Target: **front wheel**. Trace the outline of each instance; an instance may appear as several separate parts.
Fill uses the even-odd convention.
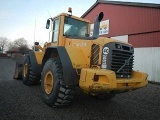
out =
[[[23,81],[24,84],[29,86],[30,85],[35,85],[39,83],[40,79],[40,75],[36,75],[32,70],[32,68],[30,59],[29,55],[28,57],[27,55],[23,65],[23,71],[22,75]]]
[[[62,106],[67,105],[73,100],[75,92],[75,86],[71,86],[65,85],[63,78],[63,72],[61,63],[59,58],[58,57],[56,58],[50,58],[45,64],[42,73],[41,81],[42,95],[43,100],[50,106],[54,107],[58,107]]]

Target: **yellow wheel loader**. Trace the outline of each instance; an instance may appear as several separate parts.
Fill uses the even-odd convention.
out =
[[[99,37],[99,30],[100,22],[103,18],[103,12],[96,16],[94,24],[94,29],[93,34],[90,38],[90,23],[88,20],[74,16],[72,14],[71,9],[69,9],[69,13],[63,13],[53,18],[48,19],[46,24],[46,28],[50,30],[50,36],[51,42],[45,43],[42,48],[36,41],[35,46],[40,51],[30,51],[26,57],[23,66],[22,78],[25,85],[30,85],[37,84],[41,82],[42,93],[43,99],[49,106],[56,107],[67,105],[73,100],[75,92],[75,87],[79,87],[83,92],[96,97],[98,96],[105,95],[108,100],[114,97],[115,94],[134,90],[141,88],[147,85],[147,74],[142,72],[133,70],[134,50],[131,44],[125,43],[115,40],[108,38],[103,37]]]

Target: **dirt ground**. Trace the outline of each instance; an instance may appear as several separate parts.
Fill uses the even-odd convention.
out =
[[[138,90],[126,93],[119,94],[114,98],[110,101],[100,100],[95,99],[83,93],[77,88],[76,93],[75,99],[69,106],[60,108],[52,108],[47,106],[41,99],[40,85],[36,86],[24,86],[21,80],[14,80],[13,77],[15,66],[15,61],[12,59],[8,59],[0,58],[0,119],[3,120],[52,120],[50,119],[57,120],[153,120],[160,120],[160,85],[148,84],[148,86]]]

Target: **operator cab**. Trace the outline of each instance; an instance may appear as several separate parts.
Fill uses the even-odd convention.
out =
[[[60,45],[64,45],[65,39],[67,38],[82,39],[91,40],[96,39],[99,35],[99,26],[100,22],[103,18],[103,13],[101,12],[96,19],[94,27],[93,36],[91,37],[89,37],[90,31],[90,23],[89,21],[82,18],[77,17],[72,15],[72,11],[70,7],[68,11],[70,14],[63,13],[54,18],[50,18],[47,20],[46,29],[49,29],[50,25],[50,21],[52,22],[51,27],[50,35],[51,37],[49,39],[51,38],[52,43],[56,43]],[[58,41],[59,40],[61,41]]]

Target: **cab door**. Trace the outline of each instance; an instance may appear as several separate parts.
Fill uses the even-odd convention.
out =
[[[59,35],[59,29],[60,19],[59,18],[55,18],[53,21],[53,25],[52,38],[52,43],[58,43]]]

